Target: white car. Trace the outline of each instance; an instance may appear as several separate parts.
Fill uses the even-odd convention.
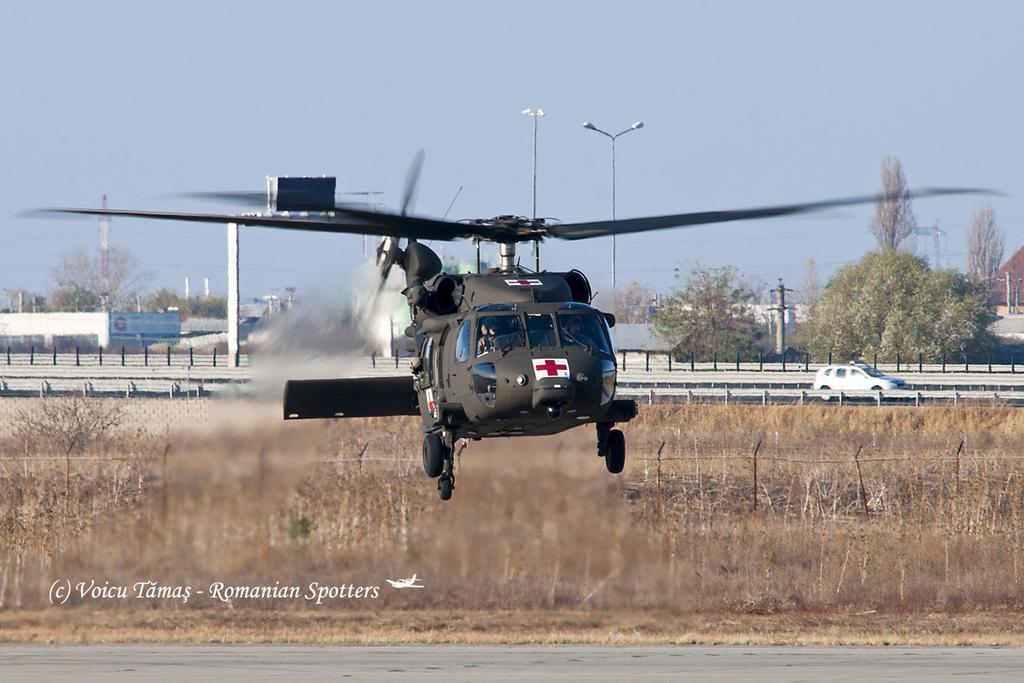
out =
[[[853,390],[879,390],[886,391],[906,388],[906,384],[903,379],[883,374],[873,367],[869,365],[857,363],[846,365],[829,365],[818,370],[814,379],[813,388],[819,390],[833,389],[842,391]]]

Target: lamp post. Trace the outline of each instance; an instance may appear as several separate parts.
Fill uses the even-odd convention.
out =
[[[615,143],[617,138],[627,133],[641,129],[645,124],[641,121],[637,121],[632,124],[626,129],[614,134],[610,134],[598,128],[588,121],[583,121],[582,126],[586,129],[599,133],[603,135],[611,140],[611,160],[612,182],[612,220],[616,220],[616,176],[615,153]],[[613,233],[612,238],[612,286],[613,292],[616,288],[616,237]]]
[[[529,108],[521,110],[521,114],[532,117],[534,125],[533,129],[533,176],[532,199],[532,217],[535,221],[537,217],[536,200],[537,176],[537,146],[538,124],[539,119],[545,115],[543,111],[539,108]],[[538,241],[534,239],[535,270],[540,271],[539,246]]]

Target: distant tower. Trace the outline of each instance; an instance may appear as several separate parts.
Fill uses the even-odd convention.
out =
[[[191,293],[190,288],[190,281],[189,276],[186,275],[184,285],[184,297],[187,302],[190,298]]]
[[[946,232],[939,227],[939,223],[937,220],[932,226],[928,227],[917,226],[914,230],[914,235],[929,236],[933,238],[933,253],[931,265],[932,268],[940,268],[943,264],[943,251],[948,252],[948,237]],[[946,249],[942,249],[942,243],[940,243],[940,237],[946,244]]]
[[[102,290],[102,308],[106,311],[112,310],[112,303],[110,300],[109,245],[109,217],[106,215],[101,215],[99,219],[100,261],[100,271]],[[107,196],[105,193],[102,197],[102,209],[107,210]]]
[[[203,297],[207,299],[210,297],[210,291],[209,278],[204,276],[203,285]]]

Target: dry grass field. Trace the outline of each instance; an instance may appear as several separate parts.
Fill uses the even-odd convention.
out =
[[[210,404],[206,420],[175,420],[171,401],[151,401],[144,412],[92,399],[19,399],[0,407],[5,424],[0,437],[0,639],[29,641],[350,642],[495,642],[984,643],[1024,644],[1024,411],[994,407],[873,408],[722,406],[647,406],[626,429],[630,458],[623,476],[608,475],[594,453],[593,430],[582,429],[555,437],[474,442],[460,457],[455,497],[443,504],[420,469],[418,424],[414,418],[282,423],[275,404]],[[377,599],[233,599],[70,599],[61,606],[49,605],[51,586],[64,580],[129,585],[150,579],[166,586],[346,584],[381,587]],[[383,580],[421,576],[425,589],[394,591]]]

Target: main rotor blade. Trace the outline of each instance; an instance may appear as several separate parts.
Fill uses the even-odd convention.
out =
[[[401,235],[419,239],[445,239],[431,237],[432,233],[450,231],[457,236],[447,239],[466,238],[476,238],[497,242],[505,242],[528,241],[537,238],[532,235],[526,236],[507,226],[478,223],[460,223],[428,218],[408,216],[385,212],[368,211],[338,205],[334,210],[339,214],[348,216],[355,220],[405,230]],[[379,234],[392,234],[380,232]]]
[[[264,207],[267,203],[267,191],[260,192],[240,191],[198,191],[196,192],[188,192],[174,193],[167,196],[197,199],[253,207]]]
[[[766,218],[820,211],[840,207],[872,203],[886,196],[876,195],[834,199],[815,202],[733,210],[699,212],[608,221],[560,224],[547,227],[547,235],[564,239],[574,240],[663,229]],[[996,194],[990,190],[971,188],[925,188],[911,192],[913,198],[936,196],[972,194]]]
[[[425,156],[425,151],[421,148],[414,157],[406,177],[401,208],[401,215],[406,216],[414,203],[418,187],[419,178]]]
[[[343,219],[229,215],[218,214],[81,208],[55,208],[39,210],[45,213],[131,217],[181,221],[243,225],[329,233],[356,234],[374,234],[384,236],[443,240],[452,240],[476,236],[478,231],[464,224],[403,217],[401,222],[386,222],[361,218],[357,221],[347,221]],[[382,215],[371,212],[350,211],[346,209],[345,214],[364,214],[367,218]]]

